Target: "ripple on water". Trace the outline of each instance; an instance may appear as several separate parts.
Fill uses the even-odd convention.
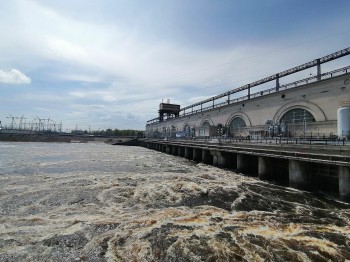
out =
[[[142,148],[111,146],[100,144],[33,144],[20,144],[0,152],[3,161],[0,172],[0,261],[330,261],[344,261],[350,258],[350,206],[321,196],[273,185],[248,177],[241,176],[228,171]]]

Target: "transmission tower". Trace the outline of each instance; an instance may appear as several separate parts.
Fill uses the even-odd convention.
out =
[[[11,116],[5,118],[7,118],[12,119],[11,124],[11,129],[15,129],[16,127],[16,119],[19,119],[19,117],[15,117],[10,114],[9,115]]]
[[[26,120],[26,117],[25,119],[23,114],[21,118],[20,117],[19,129],[25,129],[25,125],[23,128],[23,120]]]

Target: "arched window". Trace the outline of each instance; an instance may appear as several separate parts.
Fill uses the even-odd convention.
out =
[[[191,129],[189,125],[186,125],[184,128],[184,130],[187,136],[188,135],[189,135],[191,131]]]
[[[206,121],[206,123],[205,121],[202,125],[202,127],[207,128],[211,127],[210,126],[210,123]]]
[[[240,117],[235,117],[231,120],[230,125],[231,129],[239,129],[246,126],[246,124],[244,120]]]
[[[312,114],[308,111],[304,109],[298,108],[290,110],[284,114],[280,121],[281,122],[283,122],[287,124],[290,123],[298,123],[311,122],[315,122],[315,119]]]

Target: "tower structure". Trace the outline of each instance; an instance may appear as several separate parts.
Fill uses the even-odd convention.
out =
[[[167,103],[160,103],[159,108],[159,120],[161,123],[164,119],[164,116],[165,114],[167,118],[175,117],[179,117],[180,109],[180,105],[174,104],[170,104],[170,100],[168,98]]]

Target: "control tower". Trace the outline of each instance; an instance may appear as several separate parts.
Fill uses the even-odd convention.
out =
[[[168,98],[167,103],[160,103],[159,108],[159,122],[162,122],[164,119],[164,114],[166,114],[167,118],[175,117],[179,117],[180,107],[180,105],[172,104],[170,104],[170,100]]]

